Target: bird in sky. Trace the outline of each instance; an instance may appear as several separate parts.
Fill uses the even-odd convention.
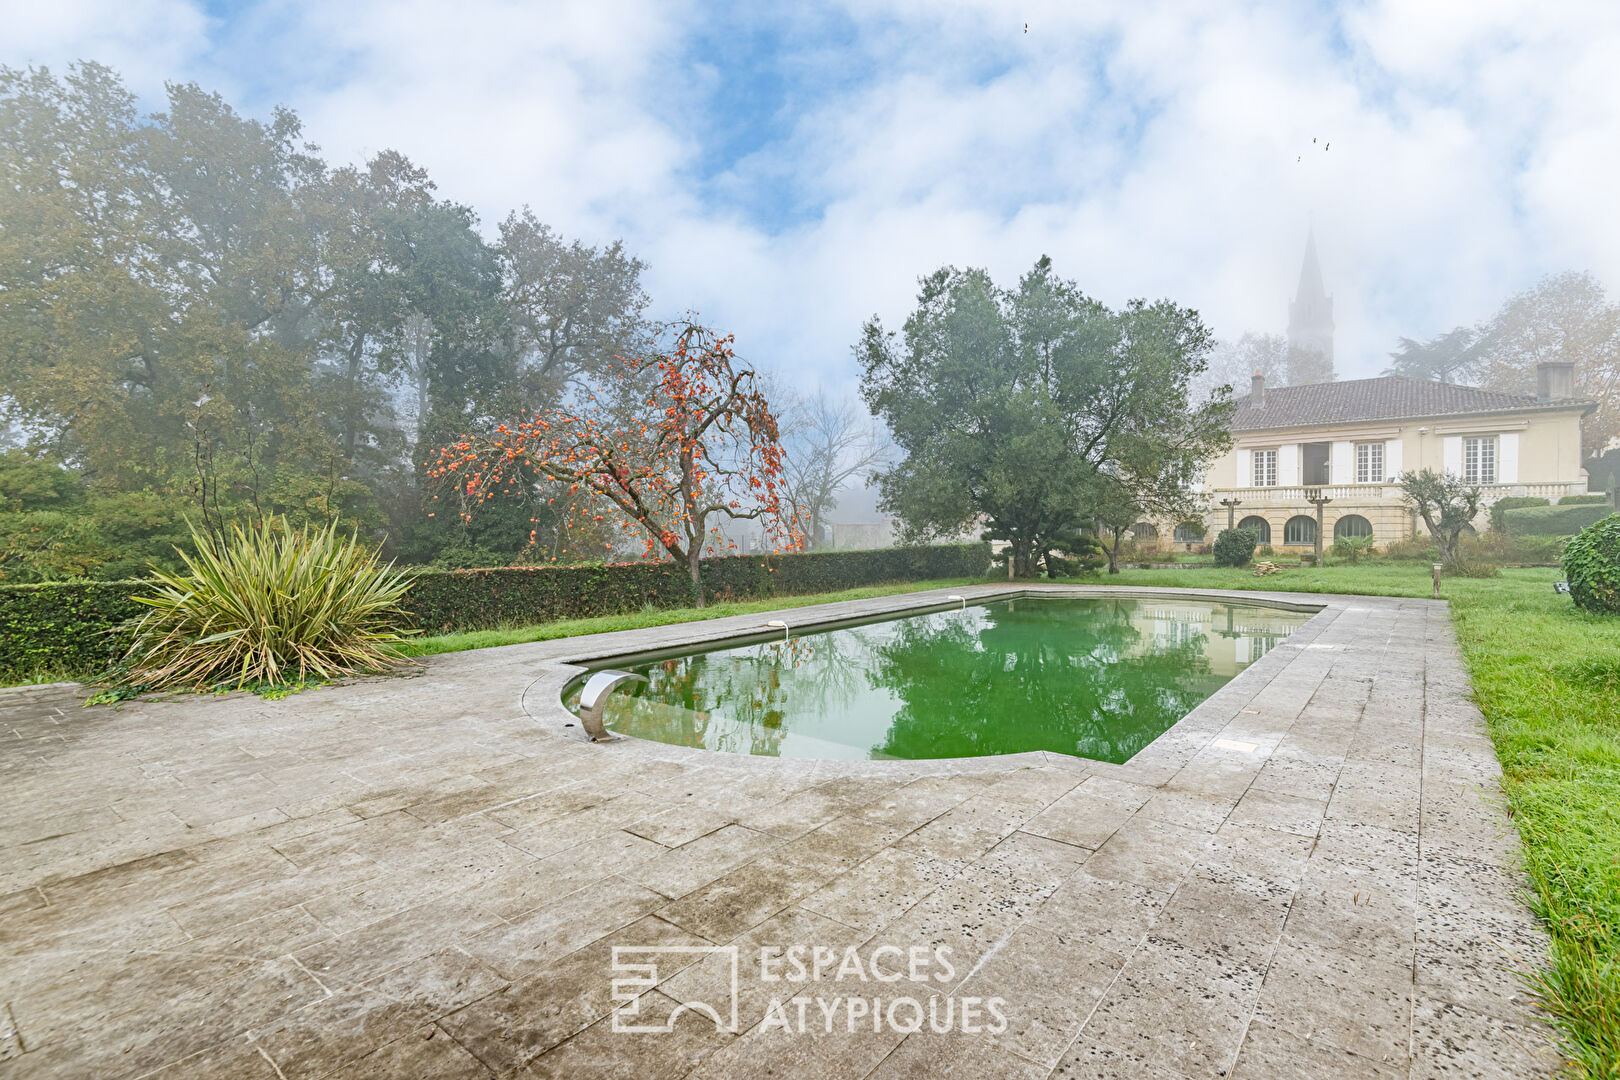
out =
[[[1027,34],[1029,30],[1029,24],[1026,22],[1024,25],[1024,32]]]

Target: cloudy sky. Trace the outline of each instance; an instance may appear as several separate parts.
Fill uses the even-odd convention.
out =
[[[1620,293],[1620,3],[1394,0],[1367,3],[1053,2],[879,0],[843,5],[381,0],[0,0],[0,63],[60,65],[81,57],[112,64],[155,107],[166,79],[198,80],[252,115],[288,104],[332,161],[352,161],[392,146],[428,167],[444,194],[477,208],[487,227],[523,203],[563,231],[595,243],[621,237],[650,264],[650,287],[661,314],[690,308],[738,334],[741,353],[804,384],[848,385],[851,345],[865,316],[904,319],[919,275],[946,263],[983,265],[1008,283],[1043,253],[1100,300],[1167,296],[1198,308],[1220,336],[1283,329],[1308,225],[1314,225],[1337,314],[1340,377],[1377,374],[1396,335],[1421,336],[1487,316],[1503,297],[1549,271],[1587,268]]]

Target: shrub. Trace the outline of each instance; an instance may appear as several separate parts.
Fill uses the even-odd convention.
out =
[[[1578,504],[1573,506],[1528,507],[1508,510],[1503,513],[1505,531],[1512,535],[1572,535],[1609,515],[1610,511],[1605,505]]]
[[[1432,563],[1440,560],[1440,549],[1430,538],[1414,536],[1406,539],[1391,542],[1385,545],[1383,554],[1387,559],[1402,561],[1419,561]]]
[[[1607,495],[1600,493],[1591,493],[1587,494],[1571,495],[1562,496],[1557,505],[1561,507],[1576,505],[1607,505],[1609,500]]]
[[[236,526],[225,541],[215,544],[193,533],[196,555],[181,553],[185,573],[154,572],[155,591],[134,600],[149,609],[139,622],[117,682],[138,690],[285,685],[385,670],[399,662],[397,647],[405,641],[409,617],[401,603],[415,575],[384,563],[353,534],[343,538],[335,524],[293,531],[276,519],[245,530]]]
[[[1101,544],[1094,536],[1078,534],[1063,541],[1063,555],[1048,553],[1044,561],[1049,577],[1061,577],[1094,573],[1107,563],[1107,556]]]
[[[1494,530],[1476,538],[1465,538],[1463,549],[1465,556],[1473,560],[1500,563],[1522,563],[1552,565],[1558,562],[1566,537],[1527,535],[1518,537]]]
[[[1275,550],[1271,544],[1265,544],[1259,546],[1254,553],[1256,556],[1267,559],[1273,558],[1276,554]]]
[[[1217,567],[1239,567],[1247,565],[1253,557],[1258,540],[1258,534],[1254,529],[1233,529],[1221,530],[1214,544],[1214,562]]]
[[[1339,536],[1335,540],[1330,551],[1334,556],[1347,559],[1351,565],[1357,565],[1363,555],[1370,556],[1374,553],[1375,538],[1371,536]]]
[[[1612,514],[1588,526],[1566,544],[1562,561],[1571,596],[1576,605],[1588,611],[1605,614],[1620,614],[1620,514]]]
[[[1543,507],[1551,505],[1549,499],[1534,497],[1519,497],[1509,496],[1498,500],[1491,505],[1489,512],[1489,521],[1491,530],[1500,531],[1504,529],[1503,515],[1507,510],[1528,507]]]

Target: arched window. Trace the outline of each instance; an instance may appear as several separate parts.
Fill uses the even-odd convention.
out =
[[[1264,517],[1250,515],[1241,520],[1237,525],[1238,529],[1252,530],[1256,535],[1258,544],[1269,545],[1271,541],[1271,528],[1268,521]]]
[[[1368,519],[1359,515],[1349,514],[1340,517],[1334,527],[1334,539],[1369,537],[1373,535],[1373,529]]]
[[[1202,543],[1205,539],[1205,528],[1202,522],[1194,520],[1188,520],[1176,526],[1173,535],[1175,543]]]
[[[1315,543],[1317,534],[1317,528],[1315,519],[1305,515],[1296,515],[1286,522],[1284,532],[1284,545],[1302,545]]]
[[[1130,530],[1133,540],[1139,542],[1158,540],[1158,529],[1148,521],[1139,521],[1132,526]]]

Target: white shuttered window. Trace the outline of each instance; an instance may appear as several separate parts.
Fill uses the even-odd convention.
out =
[[[1462,476],[1465,481],[1472,484],[1493,484],[1497,482],[1497,438],[1493,437],[1471,437],[1463,439],[1463,447]]]
[[[1277,449],[1257,450],[1252,452],[1253,470],[1253,486],[1257,487],[1276,486],[1278,482],[1277,469]]]
[[[1384,464],[1385,445],[1381,442],[1374,443],[1357,443],[1355,449],[1355,483],[1360,484],[1383,483],[1385,479]]]

